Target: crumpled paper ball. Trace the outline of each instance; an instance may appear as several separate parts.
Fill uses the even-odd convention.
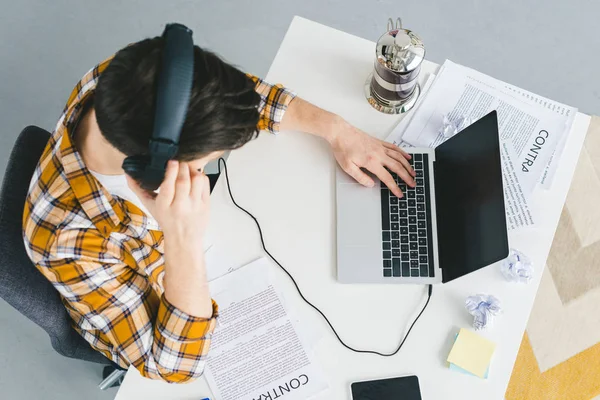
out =
[[[509,256],[501,262],[501,270],[503,274],[508,281],[522,283],[528,283],[533,278],[534,272],[533,264],[527,256],[521,252],[515,249],[511,249]]]
[[[442,126],[439,131],[445,138],[449,138],[455,135],[470,125],[474,122],[472,119],[461,116],[451,121],[447,115],[443,115],[443,121]]]
[[[500,305],[500,301],[495,297],[491,295],[481,294],[476,294],[467,298],[465,306],[469,313],[474,316],[473,326],[475,330],[482,330],[488,328],[492,323],[495,316],[499,315],[502,311]]]

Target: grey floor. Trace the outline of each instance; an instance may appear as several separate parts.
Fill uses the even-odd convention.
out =
[[[421,35],[426,44],[429,59],[439,63],[448,58],[540,94],[577,107],[585,113],[600,114],[600,36],[597,32],[600,3],[593,0],[534,0],[508,1],[486,0],[455,1],[435,0],[398,1],[384,0],[233,0],[211,1],[193,0],[64,1],[21,0],[15,1],[0,0],[0,119],[3,132],[0,136],[0,174],[3,175],[7,157],[18,132],[27,125],[33,124],[52,129],[74,84],[94,64],[128,43],[159,34],[166,21],[180,21],[194,29],[196,43],[215,50],[228,60],[255,74],[262,75],[266,73],[293,15],[299,15],[375,41],[383,31],[387,17],[402,16],[406,26]],[[114,397],[115,391],[100,392],[95,386],[100,378],[100,369],[92,364],[64,359],[54,354],[44,333],[0,300],[0,399],[108,399]]]

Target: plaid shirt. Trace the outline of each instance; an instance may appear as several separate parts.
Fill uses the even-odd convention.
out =
[[[143,376],[170,382],[186,382],[202,374],[218,309],[213,300],[213,318],[205,319],[189,315],[168,302],[163,294],[164,262],[163,235],[156,221],[131,203],[108,193],[87,169],[74,144],[72,131],[85,102],[94,91],[99,77],[109,63],[110,58],[89,71],[76,86],[35,170],[24,209],[23,222],[24,243],[29,256],[41,272],[57,289],[77,331],[97,350],[122,367],[135,366]],[[249,74],[256,84],[256,90],[261,96],[259,129],[276,132],[284,113],[294,94],[279,86],[272,86]]]

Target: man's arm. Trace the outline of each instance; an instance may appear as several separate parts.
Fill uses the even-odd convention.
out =
[[[415,173],[408,161],[411,157],[403,150],[391,144],[375,138],[359,130],[337,115],[322,109],[298,97],[289,104],[280,124],[280,129],[306,132],[323,138],[331,145],[335,158],[343,170],[364,186],[373,187],[374,181],[362,169],[368,170],[379,178],[398,197],[404,196],[389,171],[394,172],[411,187],[415,185],[414,177]]]
[[[93,347],[123,367],[133,365],[145,377],[176,383],[193,380],[202,374],[218,312],[217,305],[211,300],[207,283],[201,242],[208,215],[209,185],[205,176],[188,168],[180,169],[177,162],[170,162],[165,181],[156,199],[146,200],[145,204],[163,227],[165,251],[164,257],[156,248],[134,246],[132,251],[125,249],[132,244],[108,239],[95,229],[46,230],[40,227],[25,229],[25,245],[34,264],[60,293],[79,332]],[[24,211],[24,221],[38,221],[31,217],[31,203]],[[159,297],[153,287],[162,284],[166,287],[164,294]],[[139,257],[143,257],[148,269],[140,272]],[[140,198],[147,194],[136,186]],[[165,262],[164,273],[158,268]]]
[[[292,92],[279,85],[272,85],[252,75],[248,75],[255,83],[255,89],[261,97],[261,103],[259,107],[260,117],[258,129],[276,133],[280,130],[291,130],[309,133],[324,138],[331,146],[335,157],[343,170],[364,186],[373,186],[374,182],[362,169],[368,170],[377,176],[398,197],[404,196],[389,171],[394,172],[410,186],[416,185],[414,179],[415,173],[408,161],[411,157],[400,148],[372,137],[354,127],[337,115],[322,109],[298,97]]]
[[[208,178],[204,174],[192,169],[185,163],[170,161],[158,196],[154,199],[149,198],[147,192],[137,194],[160,224],[164,234],[165,248],[165,275],[164,279],[165,295],[170,302],[187,313],[202,318],[211,318],[213,314],[206,273],[203,248],[204,231],[208,222],[210,191]],[[131,187],[136,182],[130,182]],[[139,185],[135,190],[140,191]]]
[[[165,342],[169,348],[176,348],[181,338],[187,348],[182,353],[189,355],[196,354],[197,360],[202,361],[208,350],[207,334],[214,330],[214,323],[209,331],[203,326],[190,324],[188,328],[178,329],[178,325],[187,321],[207,321],[216,316],[216,305],[211,301],[206,274],[202,242],[208,221],[210,201],[210,185],[206,175],[190,167],[187,163],[170,160],[164,178],[157,196],[142,189],[135,180],[127,176],[128,183],[159,223],[163,232],[165,245],[164,255],[165,263],[164,286],[165,290],[163,300],[168,305],[172,320],[172,326],[160,324],[162,315],[159,310],[157,327],[158,331],[168,338],[170,342]],[[203,338],[205,346],[193,342]],[[197,365],[197,372],[202,373],[202,367]],[[177,330],[181,333],[173,335]],[[181,354],[179,350],[174,356]]]
[[[157,299],[148,277],[141,274],[133,267],[119,261],[120,255],[116,253],[112,258],[100,245],[104,239],[99,232],[91,231],[72,231],[60,233],[56,243],[59,248],[70,248],[75,241],[86,247],[79,258],[48,260],[36,265],[53,283],[66,301],[67,307],[83,337],[95,348],[108,356],[116,351],[118,359],[114,361],[122,366],[133,365],[144,377],[173,383],[188,382],[202,375],[210,343],[210,334],[216,326],[217,305],[213,302],[210,318],[205,318],[193,315],[175,305],[164,295]],[[92,257],[96,250],[103,250],[101,259]]]
[[[280,130],[288,130],[299,131],[315,135],[321,137],[331,144],[335,141],[336,137],[346,129],[347,129],[349,124],[342,118],[336,114],[330,112],[320,108],[298,97],[288,105],[285,115],[281,121]]]

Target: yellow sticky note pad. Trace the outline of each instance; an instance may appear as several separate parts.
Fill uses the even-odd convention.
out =
[[[494,353],[496,344],[466,329],[461,329],[453,347],[447,359],[448,362],[457,366],[481,378],[485,378],[492,357]]]

